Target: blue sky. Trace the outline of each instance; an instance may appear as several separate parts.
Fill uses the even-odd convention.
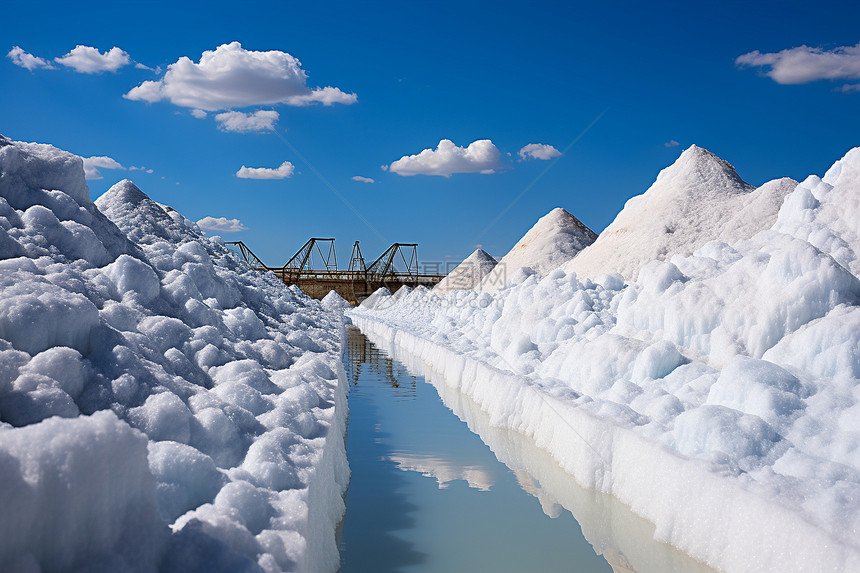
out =
[[[122,178],[129,178],[154,199],[173,206],[189,218],[222,217],[239,220],[246,230],[221,236],[244,240],[270,265],[282,264],[311,236],[335,236],[341,267],[346,265],[353,240],[359,239],[368,260],[394,242],[418,242],[421,261],[460,260],[478,245],[501,257],[540,217],[562,205],[598,233],[611,222],[628,198],[640,193],[693,142],[732,162],[745,180],[756,185],[777,177],[820,174],[860,140],[860,77],[860,2],[679,3],[441,2],[317,3],[29,2],[6,3],[0,29],[5,56],[0,63],[0,133],[17,140],[50,143],[80,155],[110,157],[126,169],[98,168],[103,178],[89,181],[94,198]],[[300,60],[307,81],[284,80],[273,89],[295,90],[283,103],[263,103],[271,86],[241,67],[265,50],[282,52]],[[220,47],[215,60],[247,80],[233,102],[225,85],[193,83],[202,54]],[[241,167],[275,169],[286,162],[281,179],[249,179],[236,176]],[[562,156],[521,160],[517,153],[528,144],[552,145]],[[453,157],[401,158],[436,149],[442,139],[453,141]],[[203,119],[192,116],[195,100],[211,105]],[[183,56],[189,65],[166,79],[167,70]],[[229,124],[214,117],[230,110],[244,113]],[[257,112],[257,131],[229,131],[248,124]],[[165,89],[131,91],[148,80]],[[88,59],[78,45],[96,48],[98,57]],[[114,71],[84,72],[125,62]],[[490,167],[494,173],[455,172]],[[440,172],[455,171],[448,176],[403,173]],[[291,60],[283,54],[275,67]]]

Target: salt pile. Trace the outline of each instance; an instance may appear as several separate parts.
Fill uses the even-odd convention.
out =
[[[392,296],[391,292],[387,288],[383,287],[373,293],[358,305],[362,308],[371,309],[380,306],[384,306],[390,304]]]
[[[497,291],[510,281],[522,268],[528,273],[536,273],[539,278],[571,259],[595,240],[597,235],[563,208],[555,208],[536,223],[499,262],[495,269],[483,279],[480,290],[492,293]]]
[[[583,486],[611,494],[656,525],[654,536],[724,571],[860,571],[860,377],[860,284],[856,254],[860,251],[860,148],[851,151],[821,178],[812,176],[789,192],[768,228],[752,233],[751,204],[770,205],[789,183],[782,179],[760,195],[731,175],[726,164],[695,147],[682,155],[683,186],[673,184],[678,205],[711,204],[719,211],[711,218],[700,212],[698,230],[678,228],[699,246],[689,254],[669,253],[676,246],[667,238],[663,256],[618,239],[617,248],[632,248],[591,267],[592,280],[567,269],[601,243],[600,239],[565,266],[540,277],[523,273],[496,294],[458,290],[441,297],[405,297],[399,303],[350,311],[351,319],[374,341],[426,362],[445,375],[445,382],[474,399],[494,424],[529,436]],[[680,173],[667,169],[652,190]],[[666,221],[654,220],[641,230],[661,228]],[[620,269],[637,276],[636,281],[612,271]]]
[[[0,571],[334,571],[339,560],[333,531],[343,511],[342,493],[348,477],[343,439],[346,412],[344,376],[341,359],[342,317],[281,284],[274,276],[256,273],[175,211],[157,205],[129,181],[119,182],[94,204],[89,196],[80,158],[47,145],[14,142],[0,138],[0,480]]]
[[[787,178],[770,181],[757,189],[742,180],[732,165],[704,149],[694,145],[683,152],[673,165],[661,171],[653,185],[643,194],[630,199],[616,218],[600,235],[594,243],[564,265],[565,271],[592,278],[604,273],[619,273],[627,279],[635,280],[642,266],[653,260],[669,260],[674,254],[688,255],[712,239],[730,241],[749,237],[772,226],[785,196],[793,190],[797,182]]]
[[[352,305],[335,291],[331,290],[321,301],[323,307],[330,310],[344,310],[352,307]]]
[[[483,278],[491,272],[498,262],[489,254],[479,248],[447,274],[432,290],[435,293],[440,295],[452,290],[461,289],[471,289],[479,285]]]

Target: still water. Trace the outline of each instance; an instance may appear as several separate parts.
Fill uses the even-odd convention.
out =
[[[485,414],[467,397],[446,386],[422,364],[409,364],[410,370],[371,343],[359,330],[350,326],[346,367],[350,385],[347,451],[351,473],[340,543],[342,572],[518,572],[631,572],[710,571],[685,555],[653,539],[653,526],[636,516],[611,497],[579,488],[551,458],[518,434],[491,427]]]

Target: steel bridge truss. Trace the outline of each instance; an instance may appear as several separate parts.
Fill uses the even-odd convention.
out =
[[[333,238],[310,238],[283,267],[270,267],[266,265],[241,241],[224,242],[248,264],[258,270],[269,270],[288,274],[344,276],[360,276],[372,281],[383,281],[390,278],[420,277],[417,253],[417,243],[394,243],[370,265],[366,266],[358,241],[354,243],[348,270],[338,271],[335,247]],[[314,265],[315,261],[321,266]]]
[[[389,276],[395,277],[399,274],[404,274],[409,277],[418,276],[417,244],[394,243],[377,259],[367,268],[367,275],[372,280],[383,280]],[[405,267],[405,271],[397,272],[396,267],[401,261]]]
[[[297,285],[310,296],[320,298],[332,290],[336,290],[340,295],[354,303],[384,285],[393,291],[402,286],[434,286],[444,275],[418,274],[417,243],[395,243],[369,265],[365,265],[365,260],[361,252],[358,241],[354,242],[348,269],[344,271],[338,270],[333,238],[310,238],[283,267],[267,267],[242,241],[226,242],[229,247],[251,266],[258,270],[274,272],[284,283]]]
[[[344,271],[338,270],[333,240],[315,237],[308,240],[283,267],[269,267],[241,241],[231,241],[224,243],[248,264],[260,271],[271,271],[286,284],[298,286],[308,296],[322,298],[333,290],[354,305],[381,287],[385,287],[392,292],[403,286],[416,287],[420,285],[431,287],[438,283],[445,275],[418,274],[418,243],[394,243],[369,265],[365,265],[364,259],[357,241],[353,244],[348,269]]]
[[[336,253],[334,244],[335,238],[310,238],[298,251],[282,268],[294,272],[301,272],[306,270],[310,272],[315,271],[313,262],[314,256],[318,255],[318,262],[324,266],[324,269],[317,269],[326,272],[337,271],[337,266]],[[322,246],[327,244],[327,248]]]

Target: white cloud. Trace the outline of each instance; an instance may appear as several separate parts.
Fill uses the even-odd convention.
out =
[[[855,46],[847,46],[826,50],[803,45],[773,53],[762,53],[756,50],[740,56],[736,59],[736,64],[760,67],[769,66],[770,70],[764,73],[779,84],[801,84],[823,79],[835,80],[842,79],[860,79],[860,42]]]
[[[135,62],[135,66],[133,66],[137,69],[141,69],[150,71],[156,74],[160,74],[161,72],[161,68],[160,66],[156,66],[155,68],[150,67],[144,64],[137,62]]]
[[[207,117],[207,112],[203,110],[199,109],[192,109],[190,113],[192,116],[198,119],[203,119]]]
[[[277,169],[265,168],[249,168],[243,165],[240,170],[236,173],[236,177],[248,179],[285,179],[291,177],[294,172],[294,166],[290,161],[285,161]]]
[[[236,111],[231,111],[222,113],[214,116],[220,130],[225,131],[242,133],[268,131],[275,131],[275,124],[279,118],[279,112],[271,110],[260,110],[253,113],[248,114]]]
[[[860,84],[846,84],[842,86],[837,90],[845,93],[851,93],[860,91]]]
[[[282,104],[298,106],[319,103],[330,105],[334,103],[352,104],[358,100],[356,94],[348,94],[335,87],[311,88],[307,86],[307,73],[301,67],[301,62],[290,54],[275,50],[265,52],[245,50],[238,41],[203,52],[198,64],[184,56],[169,66],[165,75],[161,80],[144,82],[123,96],[129,99],[151,102],[167,100],[178,106],[195,108],[207,111],[215,111],[246,106]]]
[[[664,147],[668,148],[675,147],[679,146],[681,144],[677,141],[675,140],[671,140],[669,141],[664,143]]]
[[[425,454],[405,454],[389,456],[387,459],[394,463],[400,470],[415,472],[427,477],[432,477],[436,479],[439,489],[446,489],[452,481],[463,480],[472,488],[482,491],[490,491],[495,483],[496,475],[492,470],[478,465],[462,465],[444,458]]]
[[[524,146],[518,153],[519,157],[523,160],[532,159],[549,160],[562,155],[554,146],[550,145],[535,143]]]
[[[351,177],[352,180],[365,183],[375,183],[375,180],[371,178],[358,175]]]
[[[240,220],[236,219],[228,219],[225,217],[216,218],[208,216],[196,222],[201,229],[209,231],[232,233],[247,230],[247,227],[242,224]]]
[[[312,89],[310,93],[306,94],[292,96],[287,99],[285,103],[295,106],[303,106],[310,105],[314,103],[321,103],[327,107],[335,103],[339,103],[347,105],[358,102],[356,94],[347,94],[338,88],[329,86],[325,87]]]
[[[105,156],[92,156],[94,157],[82,158],[86,180],[98,180],[104,178],[98,169],[98,168],[107,169],[115,169],[124,170],[125,168],[118,162],[112,158]]]
[[[439,142],[437,149],[426,149],[416,155],[405,156],[394,162],[389,166],[389,170],[403,176],[410,176],[419,174],[444,176],[448,177],[455,173],[491,173],[503,167],[499,150],[489,139],[477,140],[465,148],[456,146],[452,141],[444,139]]]
[[[129,55],[118,47],[114,47],[104,53],[100,53],[96,48],[82,45],[78,45],[63,57],[55,58],[56,62],[73,69],[77,72],[90,74],[101,73],[106,71],[115,72],[122,67],[128,65],[131,61]]]
[[[54,69],[54,66],[43,58],[37,57],[25,51],[18,46],[14,46],[6,56],[16,65],[31,71],[42,68],[43,69]]]
[[[143,166],[130,166],[128,171],[142,171],[149,174],[151,174],[155,171],[153,169],[149,169]]]

